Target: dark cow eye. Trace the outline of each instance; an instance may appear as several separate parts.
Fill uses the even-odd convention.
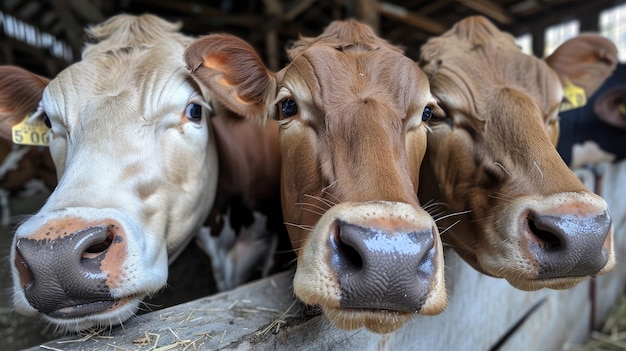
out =
[[[42,117],[43,119],[44,124],[49,128],[51,128],[51,123],[49,117],[44,113]]]
[[[281,106],[282,112],[285,117],[289,117],[294,116],[297,112],[297,106],[295,101],[290,99],[286,99],[281,102]]]
[[[431,108],[427,106],[424,110],[422,116],[422,121],[428,121],[432,116],[432,110]]]
[[[202,107],[200,104],[194,103],[189,103],[186,107],[185,111],[185,115],[189,120],[193,121],[197,121],[201,120],[202,116]]]

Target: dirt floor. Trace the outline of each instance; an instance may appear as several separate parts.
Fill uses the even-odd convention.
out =
[[[12,308],[12,286],[11,273],[9,267],[9,251],[14,230],[14,225],[6,227],[0,226],[0,350],[7,351],[19,350],[38,345],[42,342],[63,336],[61,332],[55,332],[54,328],[41,321],[41,317],[27,317],[16,314]],[[170,267],[168,287],[151,299],[146,300],[148,306],[155,310],[195,299],[216,292],[215,284],[210,273],[210,265],[205,255],[192,243]],[[37,195],[33,197],[22,199],[11,200],[11,215],[21,215],[34,213],[45,201],[46,195]]]

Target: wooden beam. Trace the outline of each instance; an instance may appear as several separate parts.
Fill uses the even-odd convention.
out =
[[[447,30],[446,26],[436,21],[431,20],[431,19],[412,12],[403,7],[386,2],[380,2],[378,5],[378,12],[388,17],[396,19],[432,34],[438,35],[443,33]]]
[[[504,8],[499,4],[494,2],[490,0],[458,0],[458,2],[469,8],[470,8],[500,23],[508,25],[513,23],[513,19],[508,15]]]
[[[51,0],[56,14],[60,17],[67,40],[72,49],[74,58],[80,58],[83,42],[83,38],[84,32],[83,28],[72,14],[72,12],[66,2],[62,0]]]
[[[280,59],[278,33],[275,25],[267,29],[265,34],[266,52],[268,68],[269,68],[273,71],[279,71]],[[282,18],[283,7],[280,1],[276,0],[263,0],[265,7],[265,14],[270,18]]]
[[[287,22],[291,21],[312,6],[317,0],[301,0],[291,4],[286,10],[286,12],[283,16],[282,19]]]
[[[377,10],[379,1],[377,0],[355,0],[354,2],[356,10],[357,19],[370,26],[376,33],[380,33],[380,25],[379,14]]]

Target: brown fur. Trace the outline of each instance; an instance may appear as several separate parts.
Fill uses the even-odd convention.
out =
[[[423,48],[419,63],[429,77],[433,93],[440,102],[446,113],[430,123],[433,132],[428,134],[428,147],[421,174],[420,199],[442,201],[449,205],[451,212],[471,211],[441,221],[439,225],[454,226],[442,236],[443,240],[479,271],[495,276],[506,278],[516,287],[532,290],[544,287],[563,288],[571,286],[583,278],[577,277],[540,281],[539,264],[529,250],[536,240],[526,226],[525,221],[532,221],[532,213],[549,213],[557,217],[569,212],[561,201],[571,202],[577,208],[571,216],[590,217],[606,213],[606,203],[586,189],[561,159],[554,147],[558,134],[558,109],[563,95],[560,81],[554,70],[543,61],[522,53],[509,34],[501,32],[484,17],[471,17],[461,21],[441,36],[430,40]],[[614,263],[612,249],[612,230],[602,245],[610,259],[601,272],[609,270]],[[586,63],[607,69],[600,54],[599,61],[581,62],[577,70],[572,69],[566,74],[571,77]]]
[[[400,232],[407,230],[434,234],[435,254],[430,262],[435,268],[429,280],[421,314],[437,314],[445,305],[446,296],[443,284],[443,264],[434,222],[419,206],[416,191],[421,153],[425,150],[425,127],[421,119],[425,106],[435,108],[426,77],[413,62],[403,55],[400,49],[375,36],[371,29],[355,21],[332,23],[320,36],[313,38],[300,38],[289,51],[292,62],[280,71],[273,74],[263,65],[252,47],[239,39],[223,35],[214,35],[201,38],[189,47],[185,55],[188,66],[202,86],[217,93],[220,101],[238,113],[263,120],[269,118],[278,119],[281,126],[279,136],[282,161],[281,182],[282,207],[292,245],[298,254],[298,269],[294,282],[294,292],[307,303],[320,304],[333,323],[339,327],[351,329],[363,326],[379,333],[394,330],[415,314],[402,312],[377,312],[375,308],[363,310],[358,308],[346,309],[340,307],[339,279],[331,268],[328,239],[336,235],[338,223],[345,221],[361,227]],[[284,116],[281,106],[287,99],[296,102],[297,110],[293,116]],[[407,148],[419,155],[416,159],[407,157]],[[393,212],[394,205],[406,212]]]

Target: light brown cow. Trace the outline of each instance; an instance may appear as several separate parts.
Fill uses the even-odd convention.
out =
[[[213,114],[218,109],[211,95],[204,94],[185,68],[183,52],[193,39],[178,32],[180,26],[150,15],[136,16],[120,15],[88,30],[95,42],[86,46],[82,60],[70,66],[49,82],[15,67],[4,68],[0,77],[0,101],[10,102],[2,105],[1,135],[7,138],[13,125],[24,118],[25,113],[38,108],[29,120],[49,122],[50,150],[60,182],[40,211],[17,227],[11,252],[15,309],[22,313],[42,313],[47,321],[67,329],[75,330],[121,323],[134,314],[143,298],[162,289],[167,281],[168,265],[192,238],[206,219],[213,204],[221,206],[232,196],[238,196],[252,207],[272,193],[278,201],[280,161],[277,138],[278,123],[264,125],[227,113]],[[216,195],[218,181],[224,190]],[[247,145],[238,147],[236,139]]]
[[[427,152],[422,168],[422,185],[419,189],[419,197],[424,201],[433,199],[444,202],[452,212],[471,210],[469,214],[449,218],[440,222],[448,226],[460,221],[442,235],[442,240],[476,269],[492,276],[504,278],[517,288],[531,290],[547,287],[557,289],[570,287],[590,276],[607,272],[615,265],[611,221],[605,201],[585,188],[563,161],[554,147],[558,134],[558,113],[563,94],[562,85],[556,72],[540,59],[523,54],[510,35],[500,31],[484,17],[471,17],[461,21],[440,37],[431,39],[421,49],[420,65],[429,77],[433,94],[445,111],[445,115],[431,120]],[[599,85],[594,79],[604,80],[616,63],[614,53],[583,38],[588,41],[570,59],[571,63],[564,65],[571,71],[562,79],[582,85],[578,79],[587,80],[588,95]],[[583,75],[584,70],[597,73]]]
[[[305,303],[319,305],[332,323],[341,328],[352,329],[362,327],[378,332],[388,332],[396,329],[417,314],[438,314],[446,305],[441,244],[435,222],[420,206],[416,195],[420,158],[425,149],[426,129],[422,120],[429,118],[436,105],[423,72],[397,48],[376,36],[370,28],[355,21],[333,22],[318,38],[300,38],[288,52],[292,62],[276,74],[271,72],[247,43],[230,35],[214,35],[201,38],[188,48],[185,58],[195,78],[212,92],[226,106],[244,116],[266,116],[279,119],[281,126],[279,136],[282,159],[281,188],[283,211],[292,243],[298,254],[297,270],[294,280],[294,292]],[[407,158],[406,146],[418,158]]]

